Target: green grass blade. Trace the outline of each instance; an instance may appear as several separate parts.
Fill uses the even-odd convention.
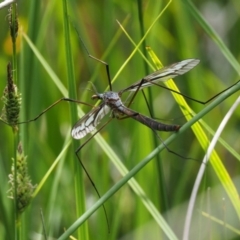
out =
[[[63,17],[63,25],[64,31],[65,49],[66,59],[67,75],[68,81],[69,97],[73,99],[77,99],[77,93],[76,88],[75,77],[73,68],[74,68],[71,44],[70,36],[69,21],[67,0],[62,0],[63,12],[62,11]],[[85,193],[83,177],[83,170],[77,160],[72,158],[72,161],[74,161],[74,168],[71,170],[75,171],[75,175],[74,179],[75,183],[75,195],[76,213],[77,217],[85,212]],[[83,227],[78,229],[78,239],[89,239],[88,232],[88,226],[87,221],[83,226]],[[70,112],[72,127],[78,118],[77,115],[77,106],[72,104],[70,107]],[[77,141],[74,141],[74,151],[79,147]]]
[[[216,151],[213,151],[210,157],[210,162],[215,172],[228,195],[240,219],[240,205],[238,200],[237,202],[238,196],[238,192],[230,176],[218,155]],[[192,129],[195,135],[203,149],[206,153],[207,148],[209,144],[209,141],[205,133],[201,127],[200,123],[196,122],[192,127]],[[172,93],[175,99],[187,120],[189,121],[193,118],[189,115],[192,111],[182,96],[176,93]],[[239,91],[240,82],[229,90],[233,90],[234,92],[226,91],[216,99],[222,101],[224,100],[236,91]],[[149,53],[155,64],[157,69],[161,68],[162,65],[160,61],[156,56],[153,51],[149,49]],[[179,92],[179,90],[173,81],[174,80],[170,80],[165,82],[166,86],[174,90]],[[212,105],[213,104],[209,104],[201,113],[203,117]]]
[[[189,10],[190,13],[192,14],[202,27],[209,36],[215,43],[226,58],[231,64],[238,74],[240,74],[240,65],[239,63],[222,40],[213,28],[209,25],[201,14],[192,2],[193,1],[186,0],[184,1]]]
[[[240,207],[236,200],[237,196],[237,192],[236,188],[231,179],[227,171],[216,152],[214,151],[211,157],[211,161],[210,161],[220,181],[224,187],[229,196],[230,197],[233,204],[239,217],[240,217]],[[192,129],[196,136],[202,148],[203,148],[205,152],[208,146],[209,142],[209,141],[206,135],[198,122],[192,126]],[[195,114],[192,110],[188,105],[182,96],[178,94],[172,93],[181,110],[188,121],[191,119],[191,115]],[[162,65],[160,61],[156,56],[153,51],[149,48],[149,53],[155,65],[155,70],[159,69],[163,66]],[[176,91],[180,92],[173,81],[171,80],[170,80],[166,82],[165,83],[167,87]],[[124,29],[122,28],[124,32],[140,53],[141,54],[142,54],[138,48],[139,44],[138,45],[134,43],[134,42]],[[205,110],[202,111],[202,116],[204,116],[205,112],[209,111],[208,107],[207,106]],[[221,97],[224,99],[226,95],[226,91],[225,93],[223,93]]]

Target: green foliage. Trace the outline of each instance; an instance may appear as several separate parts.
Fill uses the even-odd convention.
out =
[[[69,234],[78,239],[182,239],[188,203],[193,190],[194,183],[210,140],[215,133],[220,123],[238,96],[228,91],[216,105],[214,109],[186,99],[191,111],[185,105],[183,114],[180,109],[183,104],[174,99],[169,91],[154,86],[145,91],[151,111],[151,115],[143,96],[139,91],[130,108],[166,123],[184,125],[177,134],[159,132],[160,139],[147,127],[131,119],[120,121],[115,119],[81,149],[79,156],[101,195],[100,201],[85,173],[81,174],[82,168],[74,154],[77,147],[84,143],[87,137],[80,142],[70,139],[71,127],[77,119],[75,115],[76,105],[62,101],[35,121],[19,125],[18,137],[13,136],[10,126],[1,121],[0,142],[0,193],[0,239],[42,239],[44,224],[47,237],[69,239]],[[235,43],[239,33],[239,10],[240,5],[238,1],[175,1],[165,2],[149,0],[141,3],[136,1],[68,1],[68,11],[64,1],[32,1],[28,4],[19,1],[17,9],[13,9],[19,21],[12,19],[12,36],[15,36],[13,46],[6,16],[9,16],[7,8],[0,10],[2,25],[0,36],[1,49],[0,60],[0,91],[4,91],[7,77],[6,66],[12,60],[13,79],[21,93],[22,103],[20,114],[20,122],[34,118],[54,102],[63,97],[76,97],[81,101],[93,105],[91,81],[99,92],[103,92],[109,87],[104,64],[89,58],[75,31],[76,26],[90,54],[108,63],[113,84],[113,90],[117,91],[130,85],[153,71],[150,58],[145,47],[149,45],[157,57],[166,65],[188,58],[196,58],[201,60],[200,64],[188,73],[173,80],[181,92],[196,99],[204,101],[236,82],[239,78],[240,69],[239,65],[240,45]],[[234,112],[215,149],[218,158],[207,164],[196,202],[191,222],[189,239],[218,239],[223,236],[227,239],[237,239],[239,222],[239,207],[237,187],[239,180],[239,112]],[[38,185],[31,196],[31,202],[21,215],[19,234],[14,236],[14,206],[7,192],[10,188],[8,176],[11,172],[12,158],[16,159],[16,139],[20,140],[27,159],[28,169],[27,179]],[[195,115],[200,118],[200,132],[191,131],[191,125],[195,122],[189,118]],[[79,117],[91,110],[89,106],[78,104],[77,108]],[[110,231],[102,208],[103,202],[106,207]],[[125,94],[122,100],[130,101]],[[40,208],[44,214],[42,222]],[[17,39],[14,31],[18,30]],[[166,144],[168,149],[178,154],[167,151]],[[237,84],[233,90],[237,91]],[[4,108],[3,102],[0,109]]]
[[[20,143],[17,150],[17,157],[16,162],[17,162],[16,166],[16,170],[15,171],[14,160],[13,158],[13,165],[11,171],[12,172],[9,176],[9,182],[11,186],[9,190],[9,197],[13,199],[14,199],[15,180],[14,182],[15,176],[13,175],[17,174],[16,179],[17,180],[16,185],[17,205],[17,209],[20,213],[24,211],[24,210],[28,205],[30,203],[32,194],[35,187],[32,185],[30,176],[28,175],[27,162],[27,158],[22,151],[22,147]]]
[[[21,103],[21,98],[19,93],[18,92],[17,86],[13,83],[12,72],[11,65],[10,62],[7,66],[7,76],[8,74],[7,81],[7,85],[4,90],[2,98],[3,104],[4,104],[1,116],[1,120],[5,122],[14,128],[18,129],[17,128],[17,124],[19,121],[19,115]]]

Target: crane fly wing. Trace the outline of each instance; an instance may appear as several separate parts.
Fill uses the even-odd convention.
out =
[[[81,118],[74,126],[72,129],[72,137],[75,139],[80,139],[87,135],[89,133],[93,131],[99,123],[102,118],[110,112],[111,108],[104,103],[99,106],[93,109],[88,113]]]
[[[148,75],[141,80],[122,90],[121,93],[127,91],[133,91],[140,90],[143,88],[148,87],[152,85],[152,82],[157,82],[161,81],[163,82],[180,75],[184,74],[196,66],[200,61],[201,60],[195,59],[188,59],[165,67],[153,73]]]

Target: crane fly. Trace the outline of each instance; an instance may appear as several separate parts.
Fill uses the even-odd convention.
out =
[[[143,115],[125,106],[121,99],[121,95],[125,92],[130,91],[135,92],[147,87],[151,86],[160,81],[162,82],[178,76],[184,74],[196,66],[201,60],[195,59],[188,59],[173,64],[165,67],[144,77],[143,79],[118,92],[109,91],[102,93],[97,93],[91,97],[93,99],[97,99],[102,100],[101,104],[94,108],[77,122],[72,129],[72,137],[75,139],[80,139],[84,137],[89,133],[96,129],[102,118],[110,112],[113,118],[121,119],[129,117],[134,119],[143,124],[154,130],[172,132],[178,131],[181,127],[178,125],[169,125],[161,123],[153,119]]]
[[[205,104],[209,102],[213,99],[233,86],[233,85],[217,94],[205,102],[194,99],[183,94],[158,84],[158,82],[163,82],[184,74],[196,66],[200,61],[197,59],[189,59],[181,61],[165,67],[146,76],[128,87],[117,92],[112,91],[108,64],[94,57],[88,53],[89,57],[99,61],[106,65],[107,73],[110,87],[110,91],[102,93],[95,93],[92,97],[92,99],[98,99],[103,101],[100,104],[85,115],[72,127],[72,137],[75,139],[81,139],[96,129],[103,117],[110,113],[111,113],[112,118],[103,125],[87,140],[75,151],[75,153],[82,167],[100,199],[100,194],[77,153],[89,142],[89,140],[103,128],[113,118],[121,119],[128,118],[132,118],[152,129],[152,130],[172,132],[176,132],[180,129],[181,125],[170,125],[164,124],[141,114],[129,108],[129,106],[138,91],[144,88],[156,85],[182,95],[186,98],[190,99],[202,104]],[[24,122],[19,122],[16,124],[20,124],[32,122],[36,120],[53,107],[62,101],[65,101],[87,105],[92,107],[92,105],[78,100],[64,97],[58,100],[51,105],[34,118]],[[129,104],[125,106],[121,99],[122,94],[126,92],[135,92]],[[104,204],[103,207],[109,228],[109,225],[106,210]],[[11,126],[11,124],[1,118],[0,120]],[[171,152],[181,157],[182,156],[170,150],[166,147],[170,153]]]

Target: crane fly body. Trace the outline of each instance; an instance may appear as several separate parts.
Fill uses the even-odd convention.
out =
[[[153,85],[160,81],[162,82],[178,76],[183,74],[187,72],[193,68],[199,63],[199,59],[188,59],[165,67],[147,76],[126,88],[119,91],[120,92],[109,91],[102,93],[97,93],[91,97],[93,99],[97,99],[102,100],[101,104],[93,109],[79,120],[74,126],[72,130],[72,137],[75,139],[80,139],[84,137],[95,129],[100,122],[102,118],[111,112],[113,117],[120,119],[126,117],[130,117],[136,120],[152,129],[160,131],[178,131],[180,127],[179,125],[169,125],[161,123],[153,119],[143,115],[125,106],[121,99],[122,94],[127,91],[137,91],[142,89]]]

